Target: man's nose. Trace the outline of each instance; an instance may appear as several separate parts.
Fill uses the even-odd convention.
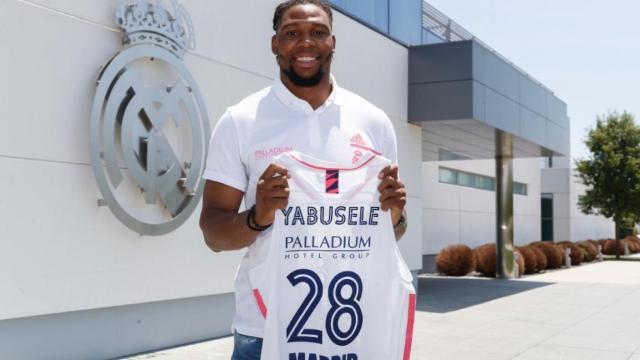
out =
[[[312,34],[303,34],[302,39],[301,37],[300,45],[304,47],[312,47],[316,45],[315,41],[311,35]]]

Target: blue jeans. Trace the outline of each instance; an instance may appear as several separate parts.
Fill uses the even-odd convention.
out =
[[[232,355],[231,360],[260,360],[261,355],[262,343],[262,338],[258,338],[244,335],[234,332],[234,350]]]

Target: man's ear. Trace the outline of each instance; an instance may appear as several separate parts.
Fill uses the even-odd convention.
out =
[[[277,39],[275,34],[274,34],[271,39],[271,50],[274,55],[277,55]]]
[[[336,46],[336,39],[335,35],[332,35],[333,47],[333,52],[335,52]]]

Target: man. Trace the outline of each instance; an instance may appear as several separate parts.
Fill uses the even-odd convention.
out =
[[[236,310],[233,326],[236,332],[233,359],[260,359],[263,321],[248,283],[248,271],[264,259],[270,232],[276,212],[287,206],[289,193],[287,168],[271,163],[274,156],[286,151],[294,150],[328,161],[343,163],[354,163],[368,151],[379,153],[397,163],[396,137],[391,122],[384,113],[358,96],[339,87],[330,72],[336,41],[332,31],[332,12],[330,6],[322,0],[289,0],[278,5],[274,13],[271,47],[280,70],[272,86],[250,96],[228,110],[219,121],[212,136],[205,174],[206,182],[200,223],[206,243],[214,252],[249,248],[237,272],[235,284]],[[380,172],[380,200],[382,209],[390,212],[397,240],[407,231],[404,211],[406,196],[404,185],[398,180],[398,167],[391,164]],[[243,198],[247,211],[238,213]]]

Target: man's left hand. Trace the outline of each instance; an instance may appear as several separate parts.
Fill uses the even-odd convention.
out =
[[[389,165],[382,169],[378,176],[381,182],[378,188],[380,195],[381,209],[384,211],[390,210],[393,224],[397,224],[403,213],[406,203],[406,193],[405,186],[398,178],[398,165]]]

